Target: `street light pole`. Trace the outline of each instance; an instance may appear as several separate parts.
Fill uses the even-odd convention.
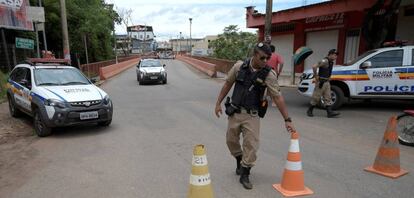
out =
[[[191,32],[192,18],[189,18],[190,24],[190,56],[192,53],[192,39]]]
[[[181,55],[181,42],[182,36],[182,32],[180,32],[179,43],[179,51]]]
[[[147,52],[146,51],[146,32],[147,30],[146,25],[145,23],[144,29],[144,33],[143,48],[143,53]]]

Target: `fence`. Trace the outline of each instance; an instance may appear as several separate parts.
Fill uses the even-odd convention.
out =
[[[116,63],[115,59],[112,60],[104,61],[87,64],[84,64],[80,65],[80,70],[90,78],[96,77],[99,76],[99,68],[104,67],[110,65],[116,64]],[[123,57],[118,57],[118,62],[122,62],[130,60],[135,58],[139,58],[141,56],[137,55],[131,55],[133,56]]]
[[[221,73],[226,73],[232,68],[236,61],[225,60],[223,59],[218,59],[209,57],[199,56],[190,56],[193,58],[207,62],[211,63],[216,65],[216,71],[223,72]]]

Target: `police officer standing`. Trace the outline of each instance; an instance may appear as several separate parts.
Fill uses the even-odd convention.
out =
[[[312,66],[315,83],[315,88],[313,92],[312,98],[310,103],[311,105],[307,111],[307,115],[310,117],[313,117],[313,110],[315,106],[319,103],[322,95],[323,101],[326,107],[327,113],[327,118],[331,118],[339,115],[340,113],[332,111],[332,105],[331,92],[330,79],[332,72],[334,62],[337,58],[338,53],[335,48],[328,51],[328,56]],[[319,72],[318,70],[319,67]]]
[[[226,142],[230,152],[236,159],[236,174],[241,176],[239,180],[245,189],[253,189],[249,179],[250,171],[255,164],[257,151],[259,147],[259,139],[260,117],[263,117],[267,106],[265,98],[265,91],[269,95],[276,104],[280,112],[284,119],[286,128],[289,133],[295,130],[285,104],[284,99],[280,92],[276,74],[266,63],[269,59],[271,55],[271,50],[268,44],[258,43],[254,49],[254,55],[243,62],[237,62],[228,73],[228,76],[221,90],[216,103],[215,113],[218,118],[222,114],[221,103],[232,87],[234,83],[235,85],[231,99],[228,96],[225,104],[228,117],[228,125],[226,137]],[[243,138],[242,146],[240,143],[240,134]]]

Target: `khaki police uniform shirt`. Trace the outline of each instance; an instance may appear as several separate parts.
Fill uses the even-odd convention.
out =
[[[325,58],[323,58],[323,59],[319,61],[316,67],[319,68],[320,67],[324,67],[325,68],[329,67],[329,61]]]
[[[265,80],[265,83],[267,87],[267,94],[271,96],[272,97],[276,97],[281,95],[280,88],[278,84],[277,77],[277,76],[274,70],[271,70],[267,76]],[[235,83],[237,75],[243,62],[238,60],[228,73],[226,81],[232,84]],[[250,65],[250,69],[254,70],[252,69]]]

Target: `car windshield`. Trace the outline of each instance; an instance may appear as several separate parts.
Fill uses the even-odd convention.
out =
[[[36,68],[34,74],[35,78],[35,82],[37,86],[55,86],[76,85],[83,85],[90,84],[90,83],[87,78],[84,77],[77,69],[73,68]]]
[[[159,60],[144,60],[141,62],[141,66],[139,67],[162,67],[162,66]]]
[[[377,51],[378,50],[371,50],[369,51],[368,51],[357,57],[353,60],[349,61],[348,62],[343,65],[345,66],[349,66],[354,64],[363,58]]]

